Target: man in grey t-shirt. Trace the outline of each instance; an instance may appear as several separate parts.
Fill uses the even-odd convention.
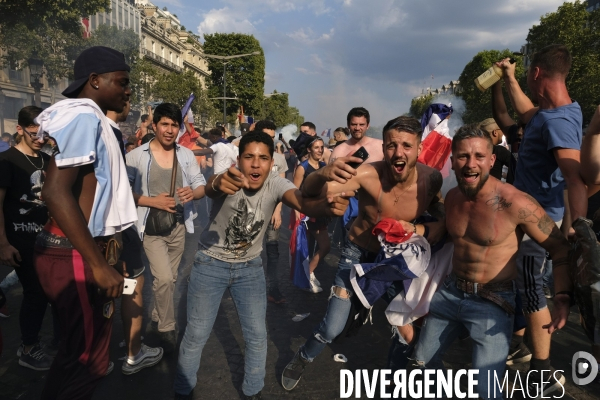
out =
[[[245,346],[245,374],[242,390],[247,398],[258,399],[264,383],[267,343],[266,322],[266,287],[261,258],[262,242],[270,218],[277,204],[283,202],[289,207],[311,216],[342,215],[349,201],[343,193],[339,196],[331,196],[327,199],[304,198],[291,182],[272,173],[274,144],[269,135],[261,131],[247,134],[240,140],[238,163],[239,170],[232,166],[227,172],[212,176],[207,184],[207,195],[214,200],[209,223],[201,235],[189,281],[187,325],[179,353],[174,389],[176,398],[188,398],[196,384],[202,350],[212,330],[223,294],[227,288],[233,297],[244,334]]]
[[[265,236],[266,245],[267,263],[266,271],[267,279],[267,301],[277,304],[285,303],[286,300],[279,290],[279,283],[277,269],[279,262],[279,231],[282,221],[282,203],[280,202],[276,207],[270,219]],[[274,162],[271,171],[272,175],[285,178],[285,173],[288,169],[287,163],[284,156],[274,151],[273,156]],[[255,131],[262,131],[268,134],[275,142],[276,126],[273,121],[265,120],[256,122]],[[290,265],[287,262],[281,265]]]

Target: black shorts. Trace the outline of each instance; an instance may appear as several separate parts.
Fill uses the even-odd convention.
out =
[[[126,270],[130,279],[136,278],[144,272],[145,268],[142,258],[143,246],[135,226],[131,226],[122,232],[123,249],[121,253],[120,260],[125,262]]]

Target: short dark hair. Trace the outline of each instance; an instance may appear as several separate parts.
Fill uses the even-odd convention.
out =
[[[180,125],[182,124],[182,118],[181,109],[176,105],[172,103],[162,103],[157,106],[154,112],[153,119],[153,123],[156,124],[164,117],[168,118],[176,122]]]
[[[334,133],[337,132],[341,132],[348,136],[350,135],[350,132],[348,128],[346,127],[337,127],[339,128],[335,129]]]
[[[13,135],[9,133],[5,132],[1,134],[3,135],[2,136],[3,140],[5,138],[9,138],[11,140],[13,139]]]
[[[420,121],[415,118],[406,116],[401,116],[388,121],[384,127],[382,133],[384,141],[385,139],[386,133],[391,130],[395,130],[399,132],[405,132],[417,135],[418,140],[421,141],[423,132],[422,127]]]
[[[355,107],[350,110],[347,116],[347,125],[350,125],[350,122],[352,117],[362,117],[366,118],[367,122],[367,124],[370,124],[370,115],[368,111],[363,107]]]
[[[144,114],[140,116],[141,120],[142,123],[146,122],[149,117],[149,115],[148,114]]]
[[[246,146],[251,143],[263,143],[268,147],[271,158],[273,157],[274,151],[274,142],[272,138],[266,133],[262,131],[255,131],[250,132],[242,137],[239,143],[239,155],[241,156],[245,150]]]
[[[310,122],[303,122],[305,123],[301,124],[301,128],[302,126],[306,126],[315,131],[316,131],[316,127],[314,123]]]
[[[452,140],[452,153],[457,149],[458,143],[464,140],[475,138],[480,138],[486,140],[488,143],[489,150],[493,152],[493,142],[491,136],[487,132],[482,129],[478,123],[463,125],[455,134]]]
[[[34,122],[35,118],[43,111],[41,108],[34,106],[26,106],[21,109],[18,114],[18,126],[25,127],[33,125],[39,125]]]
[[[274,122],[270,120],[259,120],[255,125],[255,126],[254,130],[258,131],[262,131],[265,129],[272,130],[276,130],[277,128]]]
[[[564,76],[568,75],[572,62],[572,58],[569,51],[565,45],[553,44],[543,48],[534,54],[530,66],[530,68],[538,67],[551,76],[557,75]]]
[[[209,130],[208,135],[211,136],[217,136],[221,138],[223,133],[221,129],[217,127]]]

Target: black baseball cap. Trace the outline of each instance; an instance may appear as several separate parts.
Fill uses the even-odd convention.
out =
[[[126,64],[124,54],[111,48],[102,46],[94,46],[82,51],[75,61],[74,68],[74,81],[62,93],[65,97],[72,98],[76,98],[79,94],[83,86],[87,81],[91,73],[102,74],[117,71],[130,71],[130,67]]]

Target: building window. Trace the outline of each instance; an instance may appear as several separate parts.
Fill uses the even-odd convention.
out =
[[[4,105],[4,114],[5,118],[17,119],[18,114],[19,110],[23,107],[24,103],[22,99],[10,97],[6,97]]]
[[[174,53],[170,52],[169,61],[172,62],[173,62],[173,54]]]
[[[165,56],[165,50],[163,46],[161,46],[161,57],[164,58]]]
[[[151,45],[152,47],[152,53],[156,54],[155,46],[155,42],[153,40]]]
[[[176,58],[176,65],[179,66],[180,66],[179,55],[177,55]]]
[[[19,64],[14,62],[10,62],[9,65],[9,80],[14,81],[14,80],[18,81],[22,81],[23,79],[23,74],[21,70],[19,70]]]

